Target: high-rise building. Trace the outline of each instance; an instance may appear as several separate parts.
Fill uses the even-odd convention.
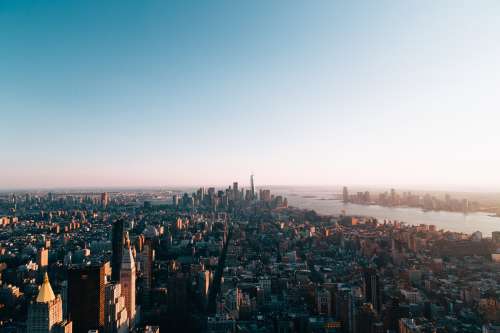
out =
[[[178,206],[179,206],[180,199],[178,195],[177,196],[176,194],[172,196],[172,202],[173,206],[177,207]]]
[[[109,194],[107,192],[103,192],[101,195],[101,204],[103,208],[106,208],[108,206],[109,202]]]
[[[251,199],[254,200],[256,195],[254,183],[254,177],[253,173],[250,177],[251,194]]]
[[[63,281],[62,281],[60,286],[61,296],[63,304],[63,318],[68,318],[67,306],[68,300],[68,284],[67,280]]]
[[[245,191],[244,200],[247,201],[251,201],[253,200],[253,196],[252,195],[251,190],[247,190]]]
[[[150,302],[150,296],[152,281],[152,267],[154,252],[152,245],[152,241],[150,238],[146,238],[144,242],[143,248],[140,254],[141,269],[143,277],[143,293],[144,299],[143,301],[144,305],[148,306]]]
[[[376,271],[377,270],[371,269],[366,269],[363,274],[364,279],[363,280],[363,289],[366,301],[372,304],[374,309],[379,313],[380,311],[382,300],[382,294],[380,280],[379,276]]]
[[[28,310],[27,329],[27,333],[55,333],[56,324],[63,322],[62,300],[60,295],[55,296],[50,284],[47,273],[45,273],[44,279],[37,296],[35,302],[31,303]]]
[[[44,268],[48,266],[48,249],[44,248],[42,248],[38,251],[37,258],[37,263],[39,267],[40,268]]]
[[[493,231],[492,234],[492,239],[494,243],[499,244],[500,242],[500,231]]]
[[[395,189],[391,189],[390,192],[390,205],[397,205],[397,196],[396,191]]]
[[[205,189],[204,187],[200,187],[197,191],[197,197],[200,202],[203,202],[205,193]]]
[[[105,333],[127,333],[129,329],[129,321],[125,304],[125,298],[121,292],[121,287],[120,283],[113,282],[106,285],[105,290]]]
[[[355,321],[354,314],[355,302],[353,294],[351,288],[338,285],[338,288],[336,292],[336,314],[339,320],[342,322],[343,332],[355,332]]]
[[[330,291],[325,288],[320,288],[316,290],[316,312],[320,315],[332,316],[332,302],[331,295]]]
[[[373,308],[373,305],[370,303],[364,303],[359,309],[357,313],[357,328],[358,332],[369,333],[377,333],[377,331],[383,328],[378,321],[377,315]]]
[[[343,201],[344,203],[348,203],[349,201],[349,196],[348,189],[347,187],[343,187]]]
[[[210,281],[211,275],[209,270],[204,270],[200,272],[198,272],[198,290],[204,302],[208,301],[208,294],[210,285]]]
[[[134,258],[129,243],[123,249],[123,254],[121,267],[120,274],[120,281],[122,292],[125,298],[125,304],[129,320],[130,327],[134,327],[136,314],[135,310],[136,282],[136,270]]]
[[[122,261],[122,257],[124,245],[124,235],[123,237],[124,229],[124,223],[123,219],[119,219],[113,223],[112,228],[112,259],[111,263],[112,273],[112,281],[119,281],[120,277],[120,270]]]
[[[233,197],[234,201],[240,200],[239,199],[239,195],[238,182],[234,182],[233,185]]]
[[[101,330],[104,328],[105,275],[105,269],[103,264],[95,264],[93,265],[69,268],[68,273],[68,314],[73,323],[73,331],[76,333],[86,333],[90,330],[94,329]]]
[[[260,200],[264,202],[271,202],[272,198],[271,197],[271,191],[268,189],[261,189],[260,192]]]
[[[167,304],[169,312],[168,315],[168,321],[172,331],[173,332],[181,331],[186,329],[186,325],[188,325],[190,316],[189,313],[189,295],[188,291],[189,285],[189,275],[180,272],[172,275],[168,278],[168,297]]]

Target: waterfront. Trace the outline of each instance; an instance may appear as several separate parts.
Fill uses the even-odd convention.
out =
[[[472,213],[466,214],[454,212],[436,211],[424,211],[418,208],[396,207],[385,207],[373,205],[345,204],[339,200],[335,200],[338,194],[338,190],[333,188],[311,187],[277,187],[272,190],[287,197],[290,206],[315,210],[318,214],[340,214],[344,211],[348,214],[374,217],[380,220],[395,220],[414,225],[421,224],[433,224],[439,229],[468,233],[469,234],[478,230],[482,232],[484,236],[491,236],[491,232],[500,230],[500,218],[491,216],[491,214],[483,213]]]

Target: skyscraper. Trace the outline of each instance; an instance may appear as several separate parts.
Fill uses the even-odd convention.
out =
[[[27,333],[51,333],[55,332],[55,325],[62,322],[63,320],[62,300],[60,295],[55,296],[50,284],[47,273],[45,273],[43,282],[40,288],[37,296],[35,302],[31,303],[28,310]]]
[[[135,315],[136,277],[136,270],[135,263],[129,243],[123,249],[123,254],[121,267],[120,274],[120,281],[122,292],[125,298],[125,304],[130,323],[130,327],[133,327],[135,322]]]
[[[142,252],[140,254],[141,268],[143,275],[143,282],[144,280],[143,288],[143,292],[144,298],[143,302],[145,306],[149,306],[150,300],[150,295],[152,280],[152,271],[153,255],[154,251],[152,247],[152,241],[150,238],[146,238]]]
[[[189,313],[189,295],[188,291],[189,285],[189,278],[187,274],[178,272],[168,277],[168,298],[167,302],[169,311],[168,315],[169,331],[176,332],[184,331],[189,323],[190,314]]]
[[[347,187],[343,187],[343,201],[344,203],[348,203],[349,202],[349,198],[348,189]]]
[[[366,269],[363,274],[364,279],[363,280],[363,289],[366,301],[372,304],[374,309],[378,312],[380,311],[382,299],[382,292],[380,282],[380,278],[375,269]]]
[[[239,199],[239,195],[238,182],[234,182],[233,185],[233,197],[234,201],[240,200]]]
[[[101,204],[103,208],[106,208],[108,206],[109,202],[109,194],[106,192],[105,192],[101,194]]]
[[[73,333],[86,333],[92,329],[102,330],[104,327],[105,275],[105,269],[103,264],[96,264],[88,266],[75,267],[68,270],[68,313],[71,320],[73,320]]]
[[[255,192],[254,180],[254,176],[255,175],[251,174],[250,179],[251,192],[251,196],[252,200],[255,200],[256,193]]]
[[[112,280],[117,282],[120,278],[120,269],[122,261],[122,257],[124,245],[124,240],[123,236],[124,228],[124,223],[123,219],[119,219],[113,223],[112,230]]]

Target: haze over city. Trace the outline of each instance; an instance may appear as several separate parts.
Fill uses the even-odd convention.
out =
[[[500,114],[500,1],[420,0],[391,1],[291,0],[106,0],[0,0],[0,333],[500,333]]]
[[[0,3],[0,91],[2,127],[0,189],[30,188],[191,185],[227,184],[236,179],[247,179],[251,171],[257,175],[260,184],[325,185],[345,184],[480,189],[500,189],[500,167],[498,126],[500,101],[499,1],[462,2],[450,1],[360,2],[318,1],[312,2],[262,1],[241,2],[227,1],[90,1],[80,2],[4,1]]]

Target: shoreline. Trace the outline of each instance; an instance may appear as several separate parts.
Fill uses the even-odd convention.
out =
[[[435,225],[437,229],[447,230],[447,231],[466,234],[470,235],[476,231],[481,231],[485,237],[490,236],[493,231],[500,231],[500,216],[495,216],[481,211],[465,214],[458,212],[436,211],[426,211],[412,207],[386,207],[375,205],[344,204],[338,201],[331,201],[304,199],[299,199],[295,196],[296,200],[289,200],[289,206],[296,208],[310,210],[314,210],[318,215],[327,216],[339,216],[343,214],[350,216],[356,216],[368,218],[371,217],[383,222],[383,220],[404,222],[407,225],[418,225],[422,224]]]
[[[365,206],[373,206],[385,208],[397,208],[414,209],[418,209],[423,212],[438,212],[457,213],[465,215],[472,214],[480,213],[487,214],[492,217],[500,217],[500,214],[495,211],[483,210],[474,210],[465,212],[456,210],[436,209],[426,209],[422,207],[418,206],[398,205],[392,206],[388,205],[384,205],[377,203],[360,203],[354,202],[348,201],[350,202],[345,202],[339,199],[336,199],[344,204],[356,205]]]

